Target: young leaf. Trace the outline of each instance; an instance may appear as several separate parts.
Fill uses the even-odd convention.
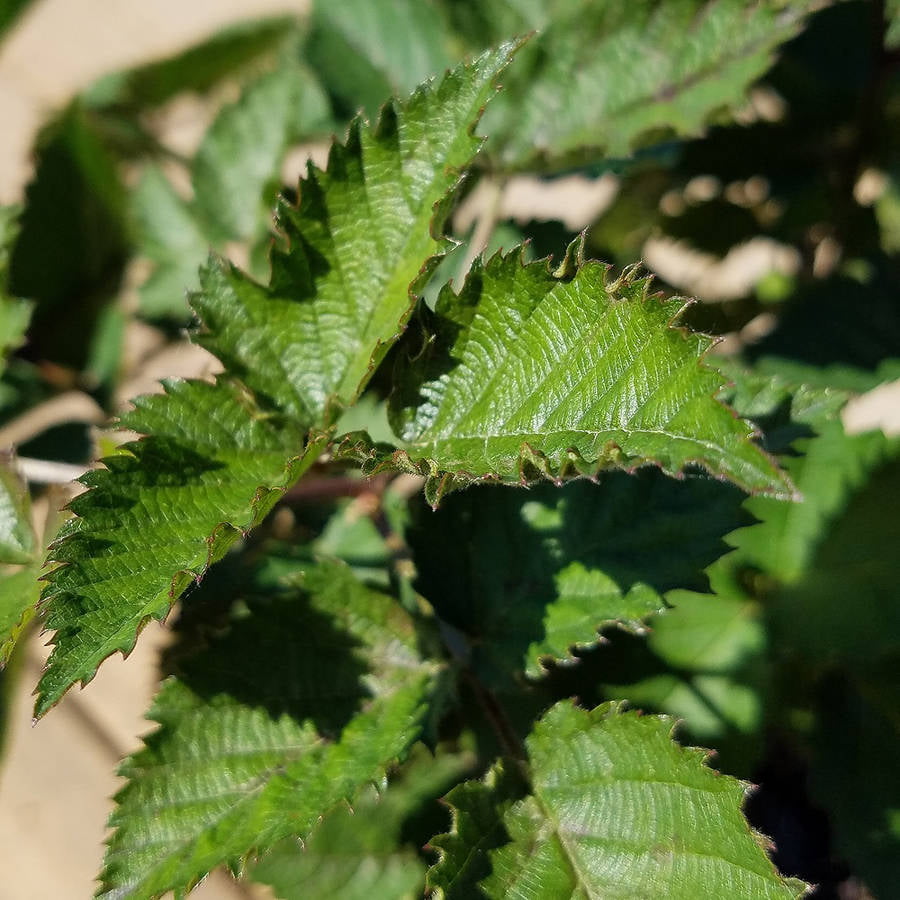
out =
[[[471,132],[481,110],[494,91],[493,84],[516,47],[505,45],[449,72],[441,81],[421,87],[409,100],[386,105],[376,126],[353,122],[346,143],[333,145],[326,172],[311,167],[301,186],[299,206],[280,208],[280,223],[292,245],[288,252],[274,254],[272,284],[266,289],[234,270],[214,262],[204,273],[202,290],[192,303],[211,333],[204,343],[252,388],[305,425],[322,425],[339,406],[353,401],[401,330],[410,311],[414,295],[449,242],[440,237],[445,201],[481,143]]]
[[[482,487],[453,495],[436,511],[419,515],[410,536],[419,575],[417,587],[435,608],[439,616],[470,637],[473,655],[472,664],[482,681],[493,683],[525,674],[540,676],[542,657],[568,658],[572,648],[594,644],[602,627],[615,624],[633,630],[665,606],[664,594],[676,588],[706,588],[703,569],[728,550],[723,537],[749,520],[740,507],[744,495],[732,486],[695,475],[676,482],[653,469],[634,474],[608,473],[598,485],[578,480],[560,489],[544,484],[525,492],[498,486]]]
[[[671,739],[672,719],[625,712],[616,703],[606,704],[588,713],[565,701],[553,707],[536,726],[527,742],[532,794],[507,807],[501,816],[510,841],[489,853],[490,874],[480,882],[478,896],[490,898],[649,897],[697,898],[708,897],[799,898],[806,888],[800,881],[782,879],[766,855],[764,838],[752,831],[740,812],[747,786],[704,766],[705,751],[682,748]],[[442,882],[451,881],[445,858]],[[445,898],[462,897],[457,891],[448,890]]]
[[[381,783],[390,764],[405,755],[417,738],[439,667],[418,656],[414,624],[392,598],[364,588],[342,565],[333,564],[310,568],[295,587],[283,582],[277,590],[267,586],[235,607],[233,628],[181,663],[179,677],[167,679],[149,715],[160,727],[146,739],[144,748],[124,763],[120,773],[128,779],[109,824],[114,827],[101,878],[100,898],[157,897],[169,890],[185,892],[214,867],[225,863],[238,870],[247,858],[290,836],[305,840],[321,820],[372,783]]]
[[[126,453],[105,459],[107,470],[88,473],[81,481],[93,489],[71,502],[75,513],[50,551],[50,560],[63,564],[50,573],[44,595],[48,627],[55,629],[54,648],[38,688],[36,715],[44,714],[74,682],[89,682],[101,662],[115,651],[129,653],[143,624],[151,618],[162,620],[187,584],[198,579],[239,537],[260,522],[281,495],[315,459],[322,445],[313,440],[304,448],[302,431],[288,428],[262,413],[240,389],[224,380],[215,385],[198,382],[169,382],[166,395],[139,398],[134,411],[124,416],[121,425],[152,436],[126,446]]]
[[[403,388],[394,404],[394,426],[407,446],[392,454],[347,439],[348,451],[369,457],[370,470],[396,465],[427,476],[426,495],[435,506],[446,491],[479,480],[529,481],[653,464],[670,474],[681,474],[688,465],[697,465],[748,490],[791,496],[790,482],[751,440],[754,431],[715,398],[724,380],[699,362],[711,344],[710,338],[672,327],[686,304],[680,299],[664,301],[648,296],[649,280],[629,271],[614,280],[604,264],[582,261],[580,247],[572,246],[563,264],[552,274],[544,260],[522,265],[521,250],[474,265],[459,297],[445,287],[437,306],[436,351],[424,349],[401,376]]]

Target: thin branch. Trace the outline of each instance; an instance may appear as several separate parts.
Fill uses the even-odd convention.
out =
[[[72,464],[54,461],[24,457],[17,457],[14,462],[15,468],[26,481],[47,484],[68,484],[85,474],[92,467],[85,465]]]
[[[0,449],[25,443],[53,426],[74,422],[93,424],[101,424],[107,420],[107,415],[99,405],[86,393],[79,391],[68,391],[41,403],[5,424],[0,430]]]

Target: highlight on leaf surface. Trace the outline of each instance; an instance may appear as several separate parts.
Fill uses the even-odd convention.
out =
[[[159,897],[168,890],[188,890],[216,866],[225,864],[239,872],[248,860],[286,838],[306,839],[324,818],[383,780],[390,765],[404,758],[418,738],[442,666],[418,652],[416,622],[389,596],[363,586],[343,564],[303,565],[270,557],[254,574],[249,587],[233,595],[231,621],[202,649],[176,659],[176,673],[165,680],[148,715],[159,726],[119,771],[128,781],[118,795],[98,897]]]
[[[694,900],[698,897],[745,897],[795,900],[805,894],[805,883],[780,877],[766,853],[766,839],[752,831],[741,812],[747,785],[706,767],[707,751],[679,746],[672,738],[673,719],[624,711],[621,704],[608,703],[588,712],[564,701],[551,708],[527,739],[529,791],[523,798],[520,780],[496,774],[483,786],[462,785],[447,797],[453,805],[460,796],[452,833],[435,841],[443,856],[428,879],[444,898],[533,898],[534,885],[540,885],[540,897],[552,900],[580,896],[612,898],[670,897]]]
[[[261,286],[234,268],[214,261],[204,273],[201,290],[191,302],[209,332],[200,341],[261,397],[306,426],[324,426],[345,405],[355,400],[383,357],[402,331],[418,291],[452,241],[440,235],[449,199],[483,140],[472,133],[483,108],[495,91],[495,81],[519,45],[504,44],[420,87],[407,101],[389,101],[374,126],[358,118],[351,125],[345,143],[333,143],[326,171],[310,164],[295,207],[282,202],[277,219],[290,247],[273,252],[271,285]]]
[[[687,303],[682,299],[662,300],[649,294],[650,279],[630,269],[613,279],[607,265],[583,259],[581,240],[571,245],[563,262],[552,273],[546,259],[523,265],[521,248],[474,264],[458,296],[447,285],[417,347],[411,344],[398,372],[392,403],[392,423],[403,444],[397,451],[371,444],[363,434],[346,435],[342,451],[362,459],[368,472],[393,467],[426,476],[426,496],[434,506],[447,491],[481,480],[527,483],[543,477],[557,480],[613,468],[632,470],[649,463],[674,476],[695,465],[746,490],[790,498],[794,491],[788,479],[753,441],[754,429],[715,398],[725,380],[700,362],[713,340],[674,326]]]
[[[69,504],[74,514],[48,552],[51,561],[61,564],[49,574],[42,601],[47,627],[54,629],[53,650],[38,688],[36,715],[43,715],[75,681],[89,682],[101,662],[117,650],[128,654],[145,622],[164,618],[185,587],[198,579],[242,535],[259,523],[283,493],[318,456],[323,439],[304,440],[304,433],[261,411],[241,387],[223,380],[216,383],[168,381],[165,394],[138,398],[135,410],[121,418],[122,425],[149,436],[123,447],[123,454],[105,459],[106,469],[89,472],[81,481],[92,489]]]
[[[327,438],[323,431],[339,407],[353,400],[402,328],[413,302],[413,292],[448,241],[439,235],[445,203],[481,143],[472,130],[516,44],[504,44],[417,90],[408,101],[387,104],[376,126],[356,120],[345,145],[334,144],[326,172],[311,167],[297,208],[283,208],[282,221],[292,246],[274,258],[272,286],[262,286],[235,268],[214,260],[201,277],[203,288],[192,301],[207,330],[201,341],[224,362],[229,374],[214,387],[196,382],[169,385],[167,397],[145,398],[121,424],[149,436],[107,462],[108,471],[88,474],[83,481],[93,489],[71,505],[77,516],[51,550],[50,560],[65,564],[52,573],[44,595],[48,627],[56,630],[53,652],[39,688],[36,715],[42,715],[75,681],[89,682],[100,663],[114,651],[129,652],[144,621],[163,618],[186,585],[201,576],[239,536],[254,527],[318,455]]]

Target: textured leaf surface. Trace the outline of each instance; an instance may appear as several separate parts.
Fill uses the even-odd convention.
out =
[[[209,267],[193,304],[212,334],[206,345],[254,389],[306,425],[321,424],[331,413],[331,406],[351,402],[400,331],[412,305],[412,295],[427,276],[429,257],[441,252],[447,244],[439,235],[444,213],[441,205],[481,143],[471,132],[481,110],[493,92],[495,78],[508,61],[513,48],[508,44],[448,73],[441,81],[421,88],[406,102],[388,104],[376,126],[353,123],[346,144],[334,144],[325,173],[312,167],[301,185],[299,206],[281,208],[280,223],[291,243],[290,251],[273,256],[273,280],[268,289],[221,265]]]
[[[645,0],[630,3],[548,0],[542,3],[462,4],[489,8],[476,14],[487,20],[481,39],[493,30],[499,37],[541,28],[505,81],[508,92],[488,115],[485,129],[507,163],[522,164],[538,155],[556,163],[575,159],[587,149],[604,150],[611,156],[624,156],[648,137],[668,132],[683,135],[698,135],[715,112],[741,104],[747,88],[769,68],[779,45],[797,34],[811,3],[748,2],[744,0],[679,0],[672,2]]]
[[[410,535],[419,574],[418,588],[444,619],[463,631],[472,641],[475,669],[485,682],[496,683],[524,671],[532,677],[542,674],[541,658],[567,659],[572,648],[594,643],[601,628],[613,624],[634,629],[665,606],[664,594],[675,588],[705,588],[703,569],[728,549],[723,536],[750,520],[741,509],[742,493],[731,486],[696,475],[677,482],[651,469],[632,475],[610,472],[597,484],[579,480],[559,489],[547,484],[525,491],[499,486],[482,487],[453,495],[435,512],[423,511]]]
[[[254,865],[249,873],[252,880],[270,885],[280,900],[304,900],[309,897],[338,897],[342,900],[404,900],[423,895],[425,865],[416,848],[400,834],[409,817],[421,812],[423,803],[434,802],[466,770],[465,759],[448,753],[436,757],[419,745],[410,762],[390,778],[386,790],[365,789],[351,806],[341,806],[329,813],[303,845],[296,840],[284,840]]]
[[[121,772],[128,780],[109,823],[116,829],[110,841],[99,896],[106,898],[133,896],[156,897],[168,890],[184,890],[218,864],[240,865],[243,859],[289,836],[306,839],[319,820],[369,784],[381,782],[390,763],[406,754],[418,735],[437,667],[419,657],[413,623],[392,598],[365,588],[340,564],[308,569],[297,588],[265,586],[258,596],[244,597],[246,612],[235,611],[234,628],[180,664],[180,674],[165,683],[149,715],[160,725],[137,754],[124,763]]]
[[[123,417],[122,425],[152,436],[127,446],[127,453],[106,459],[107,470],[91,472],[81,480],[93,489],[70,504],[77,517],[69,522],[50,551],[50,559],[63,564],[52,573],[44,595],[48,627],[55,629],[54,649],[40,683],[36,712],[41,716],[75,681],[89,682],[101,661],[116,651],[129,652],[144,621],[163,618],[184,588],[224,554],[232,543],[261,520],[282,493],[317,456],[316,444],[304,449],[302,432],[280,426],[262,414],[238,388],[228,383],[171,382],[166,395],[140,398],[134,411]]]
[[[352,452],[371,453],[370,469],[398,465],[427,476],[426,496],[435,504],[448,489],[486,478],[525,482],[538,478],[593,473],[611,467],[631,469],[651,463],[674,475],[693,463],[746,489],[790,495],[790,484],[751,440],[752,428],[715,399],[723,379],[699,363],[711,339],[671,327],[686,304],[681,300],[664,301],[648,296],[649,280],[628,272],[614,281],[601,263],[574,261],[572,247],[563,265],[552,275],[545,261],[522,265],[519,251],[474,267],[459,296],[446,287],[437,305],[436,350],[422,352],[411,364],[394,409],[394,427],[407,446],[395,454],[354,445],[355,436],[347,442]]]
[[[493,898],[534,898],[537,885],[541,898],[662,896],[682,898],[711,897],[798,898],[806,888],[801,882],[781,880],[765,853],[763,838],[753,833],[740,812],[746,785],[710,770],[704,765],[705,751],[682,748],[671,739],[672,719],[621,712],[617,704],[607,704],[587,713],[564,701],[551,709],[526,741],[531,772],[531,794],[508,808],[501,818],[511,841],[490,853],[491,874],[480,883],[481,896]]]

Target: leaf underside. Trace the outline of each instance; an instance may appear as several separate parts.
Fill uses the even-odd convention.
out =
[[[396,452],[374,445],[356,433],[345,438],[344,452],[363,458],[368,472],[395,466],[427,477],[426,496],[435,506],[446,491],[485,479],[524,483],[543,477],[557,479],[574,475],[593,475],[605,468],[633,469],[651,463],[676,476],[693,464],[749,490],[790,497],[793,488],[768,457],[752,443],[753,429],[714,398],[725,381],[700,363],[712,339],[672,327],[686,303],[680,299],[664,301],[648,295],[649,281],[630,271],[613,280],[606,265],[581,260],[580,250],[573,247],[555,274],[543,260],[523,266],[520,250],[475,265],[458,297],[447,286],[438,301],[434,341],[411,360],[400,376],[401,390],[394,396],[393,425],[406,445]]]
[[[180,663],[178,675],[166,679],[149,714],[160,727],[146,738],[144,748],[124,763],[119,773],[128,778],[109,823],[116,830],[110,839],[98,897],[158,897],[166,891],[189,888],[218,864],[240,870],[245,860],[289,836],[305,840],[322,816],[349,800],[370,784],[383,782],[387,767],[406,754],[416,739],[439,668],[418,655],[414,624],[392,598],[363,587],[343,565],[326,563],[275,584],[269,579],[244,598],[246,611],[236,614],[232,629],[211,642],[206,649]]]
[[[509,842],[489,851],[486,872],[475,892],[463,893],[453,887],[460,868],[474,865],[469,856],[481,854],[478,828],[457,813],[453,835],[440,840],[445,855],[432,879],[447,897],[530,898],[539,884],[541,898],[600,897],[608,898],[671,897],[693,900],[697,897],[799,898],[807,887],[799,881],[781,879],[766,854],[764,838],[752,832],[740,811],[747,787],[736,779],[716,773],[704,765],[705,751],[684,748],[672,741],[672,719],[623,711],[617,703],[606,704],[588,713],[565,701],[551,708],[527,740],[532,792],[521,800],[495,790],[496,817],[501,819]],[[490,825],[482,795],[479,817]]]

